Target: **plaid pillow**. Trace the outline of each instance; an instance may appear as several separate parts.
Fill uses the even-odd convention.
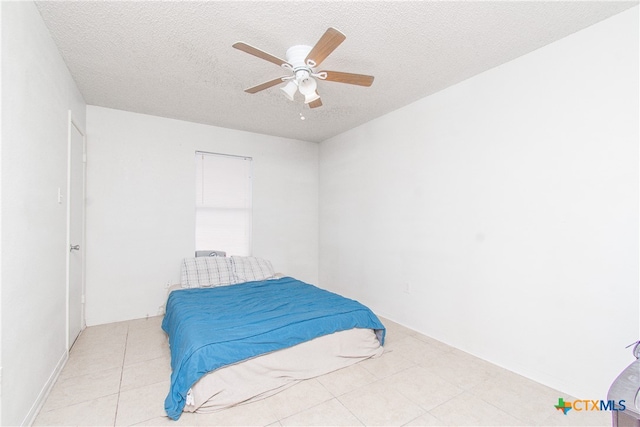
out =
[[[235,274],[239,283],[244,282],[265,280],[273,277],[275,275],[271,262],[265,259],[253,257],[232,256],[231,258]]]
[[[183,288],[209,287],[236,284],[238,281],[234,273],[232,259],[224,257],[197,257],[193,258],[184,258],[182,262],[181,271],[181,284]]]

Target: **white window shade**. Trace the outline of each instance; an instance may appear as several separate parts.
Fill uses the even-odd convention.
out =
[[[247,256],[251,254],[251,225],[252,221],[251,172],[251,158],[196,152],[196,250],[218,250],[225,251],[229,255],[238,255]]]

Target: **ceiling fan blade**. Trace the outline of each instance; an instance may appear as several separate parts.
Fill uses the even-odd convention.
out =
[[[350,84],[364,86],[371,86],[375,77],[373,76],[341,72],[331,71],[322,71],[318,74],[326,73],[326,78],[323,80]]]
[[[323,105],[320,98],[316,99],[318,100],[313,101],[308,104],[310,108],[315,108],[319,107]]]
[[[327,30],[305,58],[305,63],[311,66],[312,68],[319,66],[321,62],[339,46],[346,38],[346,36],[335,28],[330,27]],[[309,61],[313,61],[311,65],[309,63]]]
[[[253,87],[246,89],[245,92],[252,94],[256,93],[260,91],[264,90],[281,83],[283,82],[284,77],[279,77],[279,78],[269,81]]]
[[[280,66],[284,64],[289,64],[284,60],[272,55],[252,46],[247,44],[243,42],[238,42],[234,44],[233,43],[232,47],[250,54]]]

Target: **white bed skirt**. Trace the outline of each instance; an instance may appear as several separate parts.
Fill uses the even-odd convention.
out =
[[[205,375],[190,389],[184,411],[210,413],[236,405],[251,402],[268,397],[302,380],[316,377],[351,365],[366,359],[380,356],[384,351],[372,329],[352,329],[320,337],[293,347],[277,351],[222,368]]]

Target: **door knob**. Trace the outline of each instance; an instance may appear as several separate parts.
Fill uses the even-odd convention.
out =
[[[80,248],[80,245],[70,245],[70,251],[77,250],[81,249]]]

